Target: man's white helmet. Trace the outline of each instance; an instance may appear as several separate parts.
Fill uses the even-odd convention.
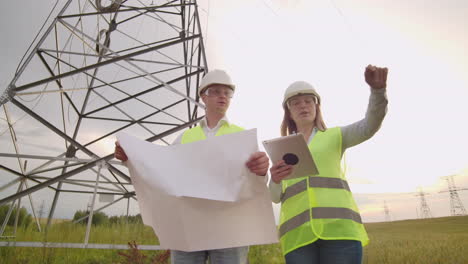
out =
[[[291,97],[302,94],[312,94],[316,97],[318,101],[317,103],[320,104],[321,100],[319,95],[316,91],[314,87],[310,84],[304,81],[297,81],[289,85],[289,86],[286,90],[284,95],[283,106],[286,106],[286,103]]]
[[[229,87],[234,91],[235,91],[235,86],[232,81],[230,77],[225,71],[217,69],[210,71],[202,78],[201,84],[199,87],[198,91],[198,95],[200,96],[204,89],[213,84],[220,84],[225,85]]]

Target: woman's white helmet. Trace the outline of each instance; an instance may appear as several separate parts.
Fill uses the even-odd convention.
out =
[[[318,101],[317,103],[320,105],[321,101],[320,95],[316,92],[315,88],[310,84],[304,81],[297,81],[289,85],[289,86],[286,90],[284,95],[283,106],[286,106],[286,102],[292,97],[297,95],[308,94],[312,94],[316,97]]]
[[[230,77],[225,71],[217,69],[210,71],[203,77],[200,85],[198,91],[198,95],[200,96],[204,89],[211,85],[216,84],[220,84],[225,85],[229,87],[234,91],[235,91],[235,86],[232,81]]]

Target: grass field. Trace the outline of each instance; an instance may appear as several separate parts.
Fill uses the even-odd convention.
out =
[[[366,225],[371,241],[368,247],[365,248],[364,259],[364,263],[371,263],[428,264],[464,264],[468,263],[468,216],[459,216],[457,217],[450,217],[416,220],[411,220],[382,223],[374,223]]]
[[[363,264],[384,264],[388,263],[409,264],[468,264],[468,216],[460,216],[417,220],[411,220],[380,223],[365,224],[372,242],[365,248]],[[63,264],[95,264],[102,263],[106,264],[129,263],[117,252],[127,252],[122,250],[46,248],[26,248],[0,247],[0,263],[17,264]],[[135,241],[139,244],[157,244],[158,240],[150,228],[142,225],[132,225],[121,224],[93,228],[89,243],[102,243],[125,244],[130,241]],[[85,226],[65,222],[54,225],[48,233],[47,242],[57,242],[82,243],[84,240]],[[279,245],[271,245],[251,246],[249,256],[250,264],[262,263],[275,264],[284,262]],[[35,231],[34,226],[18,230],[16,241],[44,241],[42,234]],[[149,259],[160,252],[140,251]]]

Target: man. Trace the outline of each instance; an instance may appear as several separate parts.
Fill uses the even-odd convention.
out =
[[[203,78],[198,91],[199,95],[206,106],[205,113],[205,117],[198,126],[187,130],[176,138],[173,144],[184,144],[216,136],[239,132],[244,129],[229,122],[226,115],[228,109],[235,90],[235,86],[227,73],[221,70],[213,70],[206,74]],[[241,247],[188,252],[173,250],[171,251],[172,264],[203,264],[208,257],[210,260],[210,264],[232,264],[247,263],[248,246]],[[256,152],[251,155],[246,164],[250,171],[259,176],[266,176],[269,166],[269,160],[264,152]],[[117,143],[115,150],[115,157],[120,160],[125,161],[128,159],[124,151]]]

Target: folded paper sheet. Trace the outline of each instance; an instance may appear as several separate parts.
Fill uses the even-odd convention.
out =
[[[129,158],[127,164],[137,196],[144,223],[153,227],[163,248],[191,251],[273,243],[277,243],[277,234],[271,202],[264,179],[249,172],[245,164],[250,155],[258,149],[255,129],[237,133],[209,138],[209,139],[188,144],[168,146],[161,146],[144,141],[125,134],[118,134],[118,140]]]

